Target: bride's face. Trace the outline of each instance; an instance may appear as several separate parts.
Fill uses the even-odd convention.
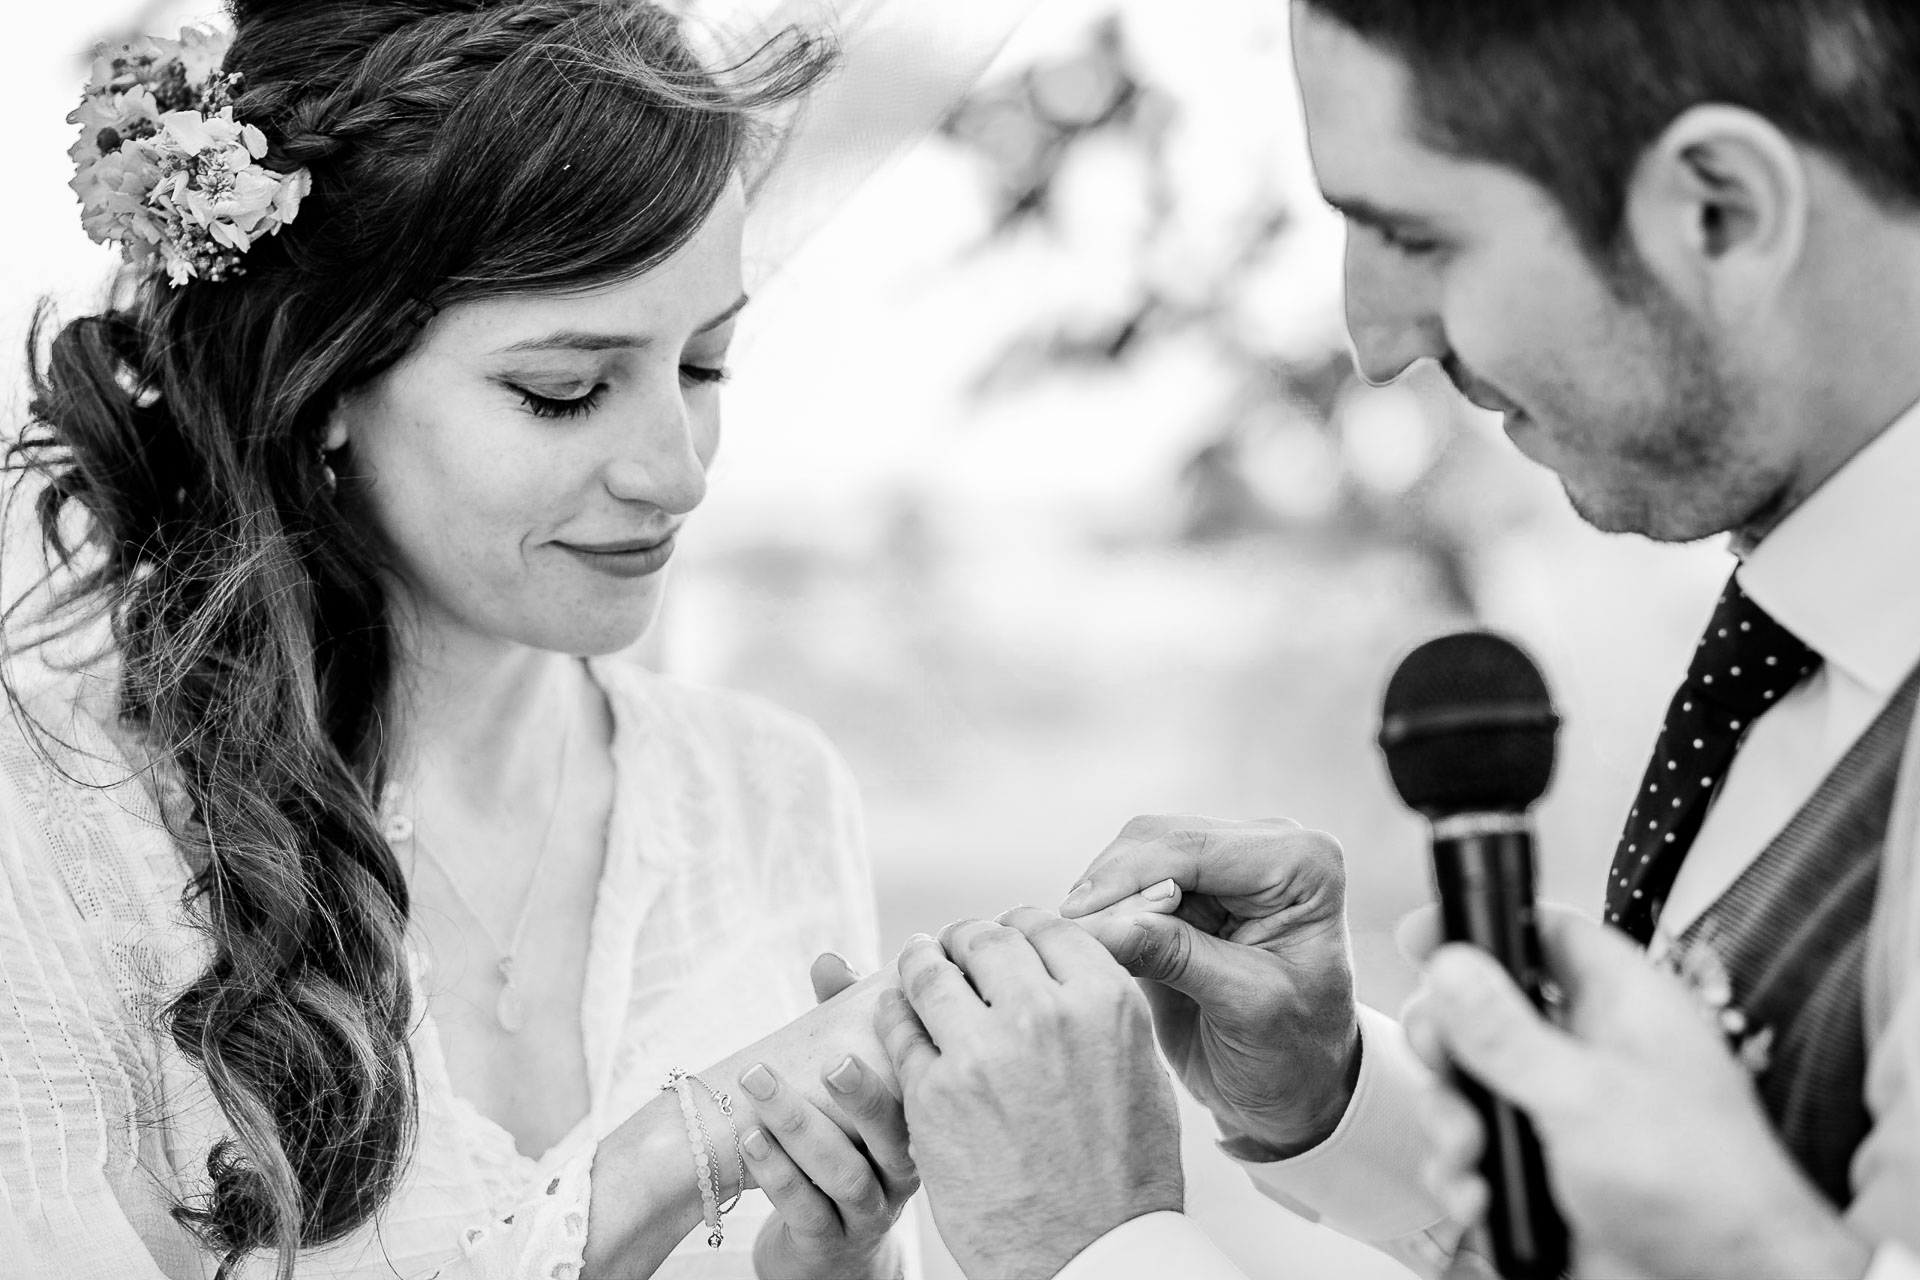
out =
[[[720,433],[719,382],[743,297],[740,260],[744,199],[736,183],[694,239],[659,267],[630,280],[581,293],[501,297],[450,306],[433,320],[407,358],[341,402],[329,444],[346,441],[368,514],[393,553],[409,602],[430,626],[579,656],[614,652],[636,641],[655,617],[676,532],[702,499]]]

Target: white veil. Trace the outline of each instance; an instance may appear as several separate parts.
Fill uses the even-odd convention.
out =
[[[682,17],[696,43],[712,42],[712,55],[723,60],[792,25],[832,31],[843,52],[839,66],[802,101],[771,160],[752,181],[746,248],[748,286],[764,282],[887,160],[929,134],[957,105],[1038,0],[654,0]],[[168,34],[191,21],[221,21],[218,0],[145,0],[120,24],[129,34]]]
[[[934,130],[966,93],[1038,0],[680,0],[669,5],[683,15],[697,38],[717,36],[734,48],[750,47],[755,38],[794,25],[832,30],[843,53],[838,68],[806,97],[780,137],[772,157],[751,182],[745,253],[749,288],[767,280],[882,164]]]

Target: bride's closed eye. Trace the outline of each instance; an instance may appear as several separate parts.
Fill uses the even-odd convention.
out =
[[[504,384],[520,398],[526,408],[538,418],[573,418],[593,412],[610,388],[608,383],[599,383],[578,394],[546,394],[516,383],[509,382]],[[693,364],[683,364],[678,371],[683,384],[690,387],[724,384],[731,379],[731,371],[725,367]]]
[[[569,418],[581,416],[592,411],[600,402],[610,387],[605,383],[599,383],[577,395],[545,395],[522,386],[508,384],[511,390],[519,396],[527,409],[537,417],[548,418]]]
[[[731,371],[723,366],[711,366],[695,364],[682,364],[680,368],[680,375],[683,381],[689,385],[714,385],[723,384],[731,380]]]

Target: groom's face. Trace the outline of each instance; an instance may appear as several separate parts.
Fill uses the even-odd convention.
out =
[[[1324,196],[1349,219],[1346,259],[1348,325],[1363,376],[1387,383],[1422,359],[1436,360],[1468,399],[1505,415],[1506,431],[1523,453],[1557,473],[1580,515],[1603,529],[1680,542],[1739,527],[1766,503],[1777,482],[1762,464],[1743,456],[1738,431],[1746,406],[1709,332],[1634,261],[1602,265],[1580,244],[1563,212],[1544,189],[1513,169],[1443,153],[1420,141],[1411,77],[1402,62],[1306,5],[1295,5],[1295,53],[1315,168]]]

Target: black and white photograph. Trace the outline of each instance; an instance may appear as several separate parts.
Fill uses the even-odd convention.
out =
[[[0,1280],[1920,1280],[1920,6],[1876,0],[12,0],[0,97],[11,161],[0,229]]]

